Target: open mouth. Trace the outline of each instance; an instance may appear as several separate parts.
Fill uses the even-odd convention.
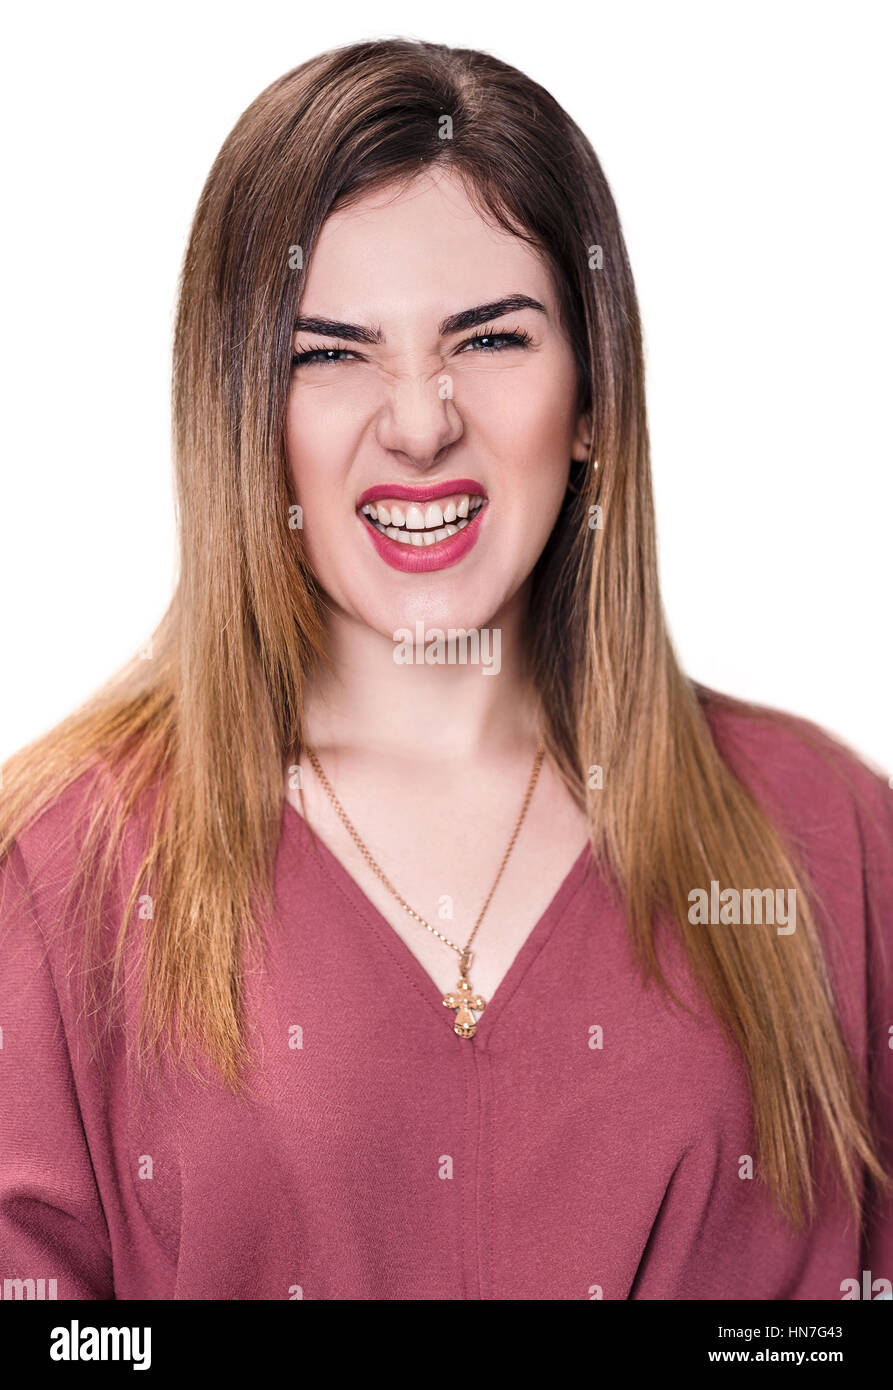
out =
[[[368,522],[376,531],[396,542],[417,547],[437,545],[464,530],[486,504],[486,500],[481,494],[452,493],[428,502],[408,502],[404,499],[382,498],[362,505],[361,511]]]
[[[464,560],[476,546],[490,503],[484,486],[472,478],[454,478],[424,485],[379,484],[365,491],[357,501],[356,512],[375,551],[390,568],[409,574],[424,574],[449,568]]]

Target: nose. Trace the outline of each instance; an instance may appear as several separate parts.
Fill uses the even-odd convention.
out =
[[[392,380],[388,388],[388,395],[379,412],[375,431],[377,442],[388,452],[403,455],[414,468],[421,470],[435,467],[443,451],[459,439],[463,431],[462,419],[452,399],[451,383],[447,373],[439,372],[409,377],[404,376]]]

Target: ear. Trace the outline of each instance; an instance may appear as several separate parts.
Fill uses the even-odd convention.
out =
[[[578,418],[572,448],[572,458],[574,462],[588,462],[593,438],[593,424],[591,412],[584,412]]]

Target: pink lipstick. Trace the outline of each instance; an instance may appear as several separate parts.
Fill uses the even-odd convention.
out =
[[[357,506],[359,508],[368,503],[384,498],[421,502],[432,501],[440,497],[458,493],[487,497],[486,489],[476,480],[460,478],[422,486],[399,484],[388,484],[376,485],[366,490],[358,499]]]
[[[488,505],[487,492],[477,480],[462,478],[424,485],[380,484],[365,490],[357,502],[357,515],[380,557],[392,568],[408,573],[428,573],[455,565],[474,547],[480,535],[483,515]],[[408,508],[398,507],[400,502],[408,502]],[[429,505],[424,516],[424,503]]]

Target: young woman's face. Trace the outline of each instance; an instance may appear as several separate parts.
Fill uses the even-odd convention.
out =
[[[388,637],[405,626],[490,627],[532,571],[554,524],[565,493],[571,459],[587,457],[588,421],[576,414],[576,373],[570,344],[560,325],[551,275],[534,250],[521,240],[491,226],[477,214],[455,174],[424,172],[405,192],[382,191],[328,217],[310,262],[293,352],[308,355],[293,368],[287,411],[286,448],[309,560],[322,589],[339,610]],[[499,305],[520,296],[535,303]]]

